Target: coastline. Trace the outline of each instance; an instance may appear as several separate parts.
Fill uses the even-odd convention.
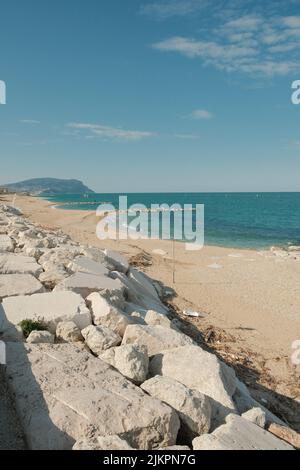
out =
[[[37,223],[50,228],[60,228],[76,241],[104,248],[111,248],[120,252],[133,261],[152,278],[160,281],[175,291],[170,303],[175,312],[186,321],[187,329],[191,330],[196,327],[196,334],[200,333],[214,350],[221,356],[232,361],[232,365],[242,369],[248,364],[246,375],[251,388],[268,401],[275,399],[277,410],[280,402],[293,416],[290,400],[299,394],[299,373],[291,362],[291,343],[299,338],[300,326],[300,299],[297,295],[300,272],[300,260],[293,256],[285,257],[269,251],[248,250],[206,246],[200,252],[186,252],[182,243],[174,241],[175,251],[175,284],[173,280],[172,242],[163,240],[111,240],[101,241],[96,238],[95,231],[97,220],[94,212],[60,209],[53,209],[50,202],[28,196],[17,196],[16,204],[28,218]],[[182,316],[183,310],[192,310],[202,313],[203,317],[194,319]],[[0,200],[11,203],[11,196],[3,196]],[[294,417],[294,427],[299,428],[299,418]],[[158,249],[166,252],[164,256],[152,252]]]

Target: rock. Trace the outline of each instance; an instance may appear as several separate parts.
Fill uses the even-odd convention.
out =
[[[293,447],[285,443],[260,427],[239,416],[231,414],[226,417],[226,424],[219,427],[211,434],[207,434],[199,437],[193,440],[193,449],[196,450],[293,450]]]
[[[14,245],[12,240],[9,236],[5,235],[0,235],[0,253],[6,252],[10,252],[14,251]]]
[[[54,344],[54,335],[47,331],[41,331],[33,330],[29,335],[26,341],[27,341],[27,343],[37,344],[38,343],[47,343]]]
[[[125,346],[121,346],[110,349],[103,354],[99,356],[100,358],[114,367],[123,375],[130,380],[137,384],[144,382],[147,378],[149,363],[148,355],[146,350],[136,346],[132,345],[127,345]]]
[[[55,333],[57,324],[62,321],[67,321],[72,320],[81,330],[91,324],[91,315],[82,297],[77,294],[70,292],[53,292],[49,293],[36,294],[29,296],[23,296],[11,297],[4,299],[0,308],[0,330],[5,331],[13,329],[13,325],[17,325],[23,320],[28,319],[42,322],[46,325],[50,332]]]
[[[110,275],[121,282],[125,290],[127,297],[128,301],[137,305],[141,307],[146,310],[152,310],[156,311],[160,313],[167,314],[168,310],[162,303],[158,297],[157,294],[154,296],[140,283],[136,281],[133,277],[128,278],[125,274],[115,271]]]
[[[62,281],[69,276],[69,275],[63,266],[59,267],[54,266],[52,270],[48,270],[40,274],[39,279],[47,288],[52,289],[58,284]]]
[[[128,325],[135,323],[129,316],[123,313],[113,306],[99,293],[96,292],[89,295],[86,300],[91,310],[94,325],[102,325],[107,327],[111,329],[116,333],[122,337]]]
[[[160,354],[155,355],[150,362],[149,371],[151,376],[160,375],[166,376],[174,379],[191,389],[197,390],[211,398],[212,414],[212,429],[224,422],[224,419],[227,414],[235,410],[235,407],[232,398],[236,388],[236,378],[234,370],[219,360],[215,355],[203,350],[198,346],[188,345],[165,351]]]
[[[57,324],[56,333],[57,338],[67,342],[76,342],[83,341],[83,337],[81,333],[79,328],[77,326],[73,321],[63,321],[65,322],[60,322]]]
[[[102,264],[98,262],[96,262],[89,258],[85,256],[76,257],[76,258],[68,264],[68,269],[74,272],[81,272],[98,275],[108,275],[109,272],[107,268]]]
[[[77,256],[81,254],[81,249],[75,246],[67,245],[62,248],[57,248],[48,250],[39,260],[39,262],[44,269],[44,264],[50,262],[55,265],[66,266]]]
[[[20,343],[7,343],[7,374],[29,450],[67,450],[72,448],[75,442],[97,437],[118,435],[134,448],[148,449],[175,445],[180,421],[174,410],[157,400],[150,397],[116,371],[99,359],[71,344],[43,345],[28,345]]]
[[[30,274],[0,274],[0,300],[6,297],[14,296],[19,295],[30,295],[36,293],[44,292],[44,287],[35,277]]]
[[[299,434],[295,431],[285,426],[284,426],[277,424],[273,423],[269,426],[268,431],[271,433],[276,436],[280,439],[288,443],[297,449],[300,449],[300,434]]]
[[[141,346],[145,345],[148,349],[148,353],[150,357],[168,349],[172,349],[178,347],[186,345],[192,345],[193,343],[192,339],[185,335],[174,330],[160,326],[129,325],[126,329],[123,339],[122,344],[133,344]]]
[[[117,292],[122,293],[124,289],[120,282],[117,280],[112,279],[104,275],[98,275],[78,272],[60,282],[54,289],[56,291],[67,290],[75,292],[81,295],[85,298],[93,292],[99,292],[104,290],[108,290],[112,293]]]
[[[173,445],[175,446],[170,446],[158,449],[160,450],[164,450],[164,451],[168,450],[175,451],[190,451],[190,448],[188,446],[180,445]]]
[[[42,271],[42,267],[38,264],[34,258],[13,253],[8,254],[0,254],[0,274],[31,274],[37,278]]]
[[[210,432],[211,410],[210,400],[208,397],[196,390],[192,390],[174,379],[167,377],[157,376],[148,380],[141,385],[141,388],[150,395],[161,400],[169,405],[177,411],[182,424],[182,433],[186,439],[191,442],[193,438],[202,434]]]
[[[152,310],[148,310],[144,318],[146,323],[147,324],[151,326],[162,326],[168,328],[174,328],[174,326],[171,320],[164,314],[159,313]]]
[[[236,382],[236,390],[233,396],[233,400],[236,406],[238,413],[242,414],[254,408],[258,408],[262,410],[265,414],[266,418],[266,426],[272,423],[276,423],[281,425],[286,426],[286,423],[276,416],[265,407],[255,400],[251,395],[248,389],[244,383],[237,379]]]
[[[129,264],[126,258],[119,253],[111,250],[106,249],[104,250],[105,258],[109,264],[113,265],[114,269],[125,274],[128,272],[129,268]]]
[[[91,350],[94,354],[99,355],[105,350],[118,345],[121,343],[121,337],[115,333],[110,329],[104,326],[98,326],[90,325],[81,331],[82,335],[84,338],[86,343]]]
[[[266,414],[261,408],[257,407],[253,408],[242,414],[242,417],[255,424],[260,427],[264,428],[266,424]]]
[[[116,435],[111,436],[97,437],[96,438],[77,441],[73,447],[73,450],[88,450],[92,451],[107,450],[134,450],[125,440]]]

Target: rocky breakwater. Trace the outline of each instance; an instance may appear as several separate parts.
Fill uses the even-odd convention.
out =
[[[78,244],[60,231],[47,230],[27,220],[17,209],[2,205],[0,211],[0,338],[6,345],[7,364],[4,368],[6,379],[15,405],[28,447],[34,449],[156,449],[169,448],[190,449],[294,449],[290,445],[267,430],[271,423],[285,425],[252,398],[245,385],[238,380],[234,371],[214,355],[204,350],[191,339],[180,331],[180,323],[170,319],[169,311],[161,299],[162,287],[141,272],[129,266],[127,260],[117,253]]]

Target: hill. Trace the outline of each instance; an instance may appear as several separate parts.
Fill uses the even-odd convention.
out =
[[[37,178],[33,179],[27,180],[19,182],[3,185],[3,187],[7,188],[12,191],[21,192],[28,192],[41,195],[71,194],[93,193],[94,191],[87,187],[81,181],[72,179],[68,180],[52,178]]]

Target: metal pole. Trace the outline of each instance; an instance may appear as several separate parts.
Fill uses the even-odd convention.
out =
[[[172,260],[173,258],[172,267],[172,281],[174,285],[175,283],[175,241],[173,237],[172,244]]]

